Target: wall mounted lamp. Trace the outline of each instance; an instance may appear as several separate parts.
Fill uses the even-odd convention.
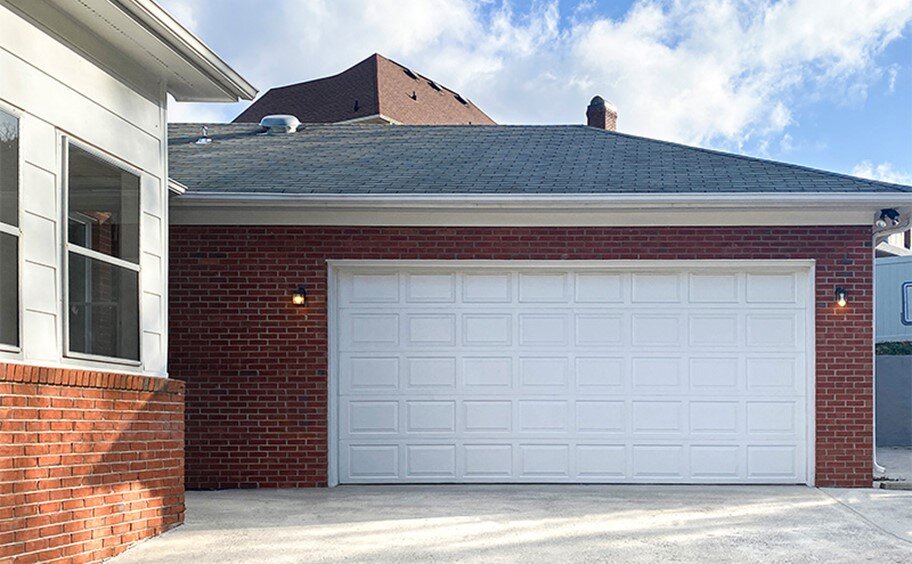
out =
[[[841,287],[837,287],[835,291],[836,303],[839,307],[845,307],[847,304],[847,293],[845,289]]]
[[[307,294],[306,287],[302,284],[297,287],[294,291],[292,295],[292,304],[299,306],[306,305],[307,301]]]

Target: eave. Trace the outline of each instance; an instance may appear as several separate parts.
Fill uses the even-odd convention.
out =
[[[359,195],[197,193],[191,191],[172,201],[172,222],[178,224],[240,224],[255,225],[278,224],[317,225],[488,226],[568,226],[572,225],[615,226],[707,225],[720,226],[757,225],[871,225],[882,208],[895,208],[907,216],[912,210],[912,193],[767,193],[733,194],[680,193],[668,194],[580,194],[472,195],[468,194],[428,195],[383,194]]]

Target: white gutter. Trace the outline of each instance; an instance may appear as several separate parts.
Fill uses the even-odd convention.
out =
[[[258,90],[220,58],[211,49],[164,10],[151,0],[110,0],[156,37],[174,50],[216,84],[228,95],[236,99],[253,100]]]
[[[351,208],[467,208],[532,209],[536,208],[557,209],[595,208],[611,209],[689,207],[726,209],[747,207],[792,208],[798,206],[810,208],[881,207],[912,207],[912,192],[877,193],[835,193],[831,192],[726,194],[682,193],[563,194],[559,195],[543,194],[482,195],[474,194],[372,194],[366,195],[261,193],[213,192],[191,192],[174,201],[179,206],[233,207],[238,206],[269,207],[280,206]],[[808,217],[808,223],[813,225],[813,217]]]

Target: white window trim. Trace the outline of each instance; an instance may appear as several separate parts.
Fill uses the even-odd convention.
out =
[[[63,356],[68,358],[101,363],[135,367],[143,367],[142,334],[142,321],[143,317],[142,304],[142,284],[141,265],[76,245],[70,244],[68,235],[69,215],[69,147],[74,146],[90,154],[91,156],[138,177],[139,181],[138,206],[138,218],[142,219],[142,191],[143,175],[141,170],[90,145],[67,134],[61,134],[58,139],[61,149],[61,184],[62,188],[61,207],[62,220],[60,230],[63,243],[61,260],[62,286],[63,295],[61,300],[62,308],[61,316],[63,332],[62,338]],[[137,272],[137,308],[138,320],[137,333],[139,360],[84,353],[69,350],[69,252],[74,253]],[[142,252],[142,222],[138,221],[137,234],[140,247],[137,260],[141,262]]]
[[[16,119],[19,136],[17,160],[17,216],[18,226],[13,226],[0,222],[0,232],[17,237],[17,259],[17,319],[18,323],[17,332],[17,339],[18,345],[12,345],[0,343],[0,352],[13,353],[16,358],[21,358],[23,349],[22,345],[23,335],[23,321],[24,313],[22,289],[23,285],[23,247],[22,240],[23,192],[22,188],[23,182],[23,157],[21,148],[22,126],[22,113],[0,100],[0,111],[9,115]]]

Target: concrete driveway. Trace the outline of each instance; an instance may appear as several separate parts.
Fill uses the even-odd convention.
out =
[[[804,487],[664,486],[349,486],[332,489],[268,490],[188,492],[186,525],[137,546],[110,562],[119,563],[339,562],[468,561],[491,562],[690,561],[912,562],[912,492],[877,490],[821,490]]]

